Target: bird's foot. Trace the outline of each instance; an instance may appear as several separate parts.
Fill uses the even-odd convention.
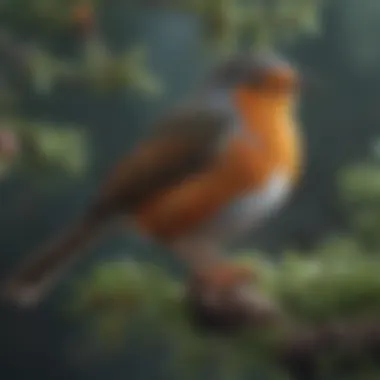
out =
[[[230,289],[236,286],[249,286],[255,284],[257,280],[257,274],[252,268],[245,265],[224,260],[219,260],[211,264],[200,268],[192,274],[192,281],[198,284],[199,287],[210,289],[216,289],[225,290]]]
[[[228,331],[235,330],[246,327],[262,326],[270,322],[279,315],[279,309],[275,303],[259,291],[255,285],[257,278],[255,273],[250,269],[242,265],[226,262],[222,262],[214,265],[195,274],[189,282],[187,299],[190,312],[196,324],[209,329]]]

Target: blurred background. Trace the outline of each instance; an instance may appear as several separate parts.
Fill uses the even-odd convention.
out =
[[[97,186],[117,157],[129,150],[150,124],[178,99],[189,95],[212,65],[239,50],[263,45],[281,52],[297,65],[315,74],[323,84],[316,90],[303,92],[299,111],[307,146],[307,160],[305,174],[289,205],[264,228],[254,232],[236,247],[237,255],[262,267],[268,279],[268,291],[274,292],[298,317],[310,322],[346,319],[363,315],[378,318],[380,314],[379,248],[380,208],[380,64],[380,3],[376,0],[197,0],[2,0],[0,7],[0,276],[5,276],[25,255],[78,216],[89,202]],[[127,230],[125,235],[109,239],[93,248],[93,255],[80,264],[38,310],[20,311],[4,306],[0,309],[0,375],[4,380],[147,379],[201,379],[207,376],[217,379],[284,379],[298,374],[281,369],[270,354],[262,358],[260,346],[240,342],[201,339],[187,328],[178,298],[182,278],[169,271],[170,262],[158,247],[152,247]],[[330,360],[319,367],[323,379],[379,379],[379,372],[372,358],[357,354],[360,359],[354,369]]]

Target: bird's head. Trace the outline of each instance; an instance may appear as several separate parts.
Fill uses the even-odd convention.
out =
[[[257,93],[277,95],[281,96],[294,95],[298,93],[300,87],[301,79],[297,69],[284,59],[273,54],[255,53],[250,54],[245,54],[232,58],[225,62],[216,70],[215,79],[215,83],[225,88],[233,89],[238,88]]]

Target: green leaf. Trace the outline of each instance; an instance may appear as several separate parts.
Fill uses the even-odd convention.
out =
[[[21,169],[26,171],[45,183],[50,179],[63,179],[63,175],[67,177],[81,177],[87,169],[89,153],[87,136],[83,129],[73,126],[59,126],[43,122],[25,122],[21,121],[18,126],[23,144],[22,159],[19,165]]]
[[[162,94],[163,86],[159,79],[148,69],[146,62],[147,56],[147,52],[145,48],[141,46],[136,46],[136,47],[127,52],[121,59],[122,71],[123,69],[125,84],[144,94],[156,96]]]
[[[36,92],[40,94],[49,94],[55,84],[57,76],[57,72],[54,60],[45,52],[39,49],[35,48],[30,51],[28,60],[29,60],[28,64],[30,69],[32,84]]]

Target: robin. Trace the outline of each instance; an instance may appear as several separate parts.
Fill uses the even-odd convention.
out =
[[[94,202],[79,222],[51,244],[38,251],[11,276],[5,287],[6,297],[19,305],[28,306],[37,304],[53,285],[67,264],[85,252],[85,244],[117,222],[135,226],[140,233],[167,246],[170,251],[187,265],[189,272],[208,279],[208,288],[225,290],[247,277],[246,270],[227,262],[221,254],[224,245],[262,222],[284,204],[299,177],[302,160],[300,136],[295,111],[300,86],[300,78],[296,70],[282,58],[262,53],[250,53],[237,56],[225,62],[212,74],[204,87],[192,97],[171,110],[133,150],[118,162],[101,188]]]

